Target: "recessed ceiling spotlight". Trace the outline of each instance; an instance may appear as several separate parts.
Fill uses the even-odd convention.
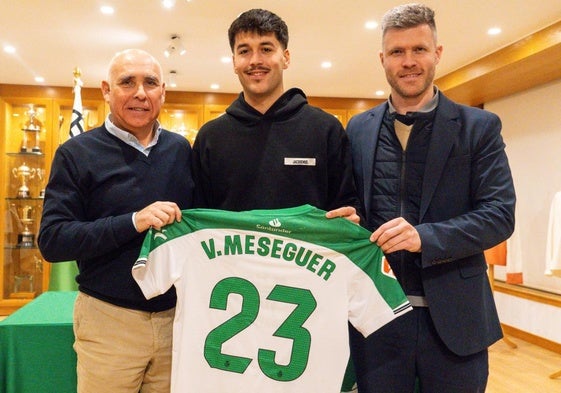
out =
[[[106,15],[110,15],[114,14],[114,8],[110,6],[102,6],[100,9],[101,13]]]
[[[218,90],[220,87],[220,85],[216,83],[214,83],[210,85],[210,88],[213,90]]]
[[[45,81],[44,77],[38,76],[37,76],[34,78],[35,82],[39,83],[43,83]]]
[[[225,56],[221,57],[221,62],[225,64],[231,63],[232,61],[232,60],[231,56]]]
[[[162,4],[164,8],[170,9],[174,7],[176,2],[175,0],[162,0]]]
[[[502,29],[498,27],[492,27],[494,28],[490,28],[487,32],[488,35],[497,35],[501,33],[502,31]]]
[[[183,56],[186,52],[186,50],[183,44],[179,35],[175,34],[173,34],[169,43],[164,52],[165,57],[170,57],[172,54],[177,53],[181,56]]]
[[[372,30],[377,28],[378,27],[378,23],[375,21],[367,21],[364,26],[367,29]]]
[[[332,63],[329,61],[325,61],[321,63],[321,67],[325,69],[328,69],[332,67]]]
[[[385,94],[386,93],[382,90],[377,90],[375,93],[376,96],[384,96]]]
[[[170,70],[168,76],[168,86],[172,88],[173,88],[177,87],[177,83],[176,79],[177,71],[174,70]]]
[[[10,45],[5,45],[4,47],[4,51],[7,53],[12,54],[16,52],[16,48]]]

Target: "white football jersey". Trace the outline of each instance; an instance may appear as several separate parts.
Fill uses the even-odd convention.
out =
[[[327,219],[324,211],[305,205],[296,208],[234,212],[206,209],[184,210],[182,220],[157,231],[149,230],[140,255],[131,272],[147,299],[164,293],[172,286],[176,286],[177,302],[173,335],[172,392],[190,393],[305,392],[339,393],[349,357],[348,321],[366,336],[411,308],[400,286],[387,267],[381,250],[369,240],[370,233],[365,229],[343,218]]]

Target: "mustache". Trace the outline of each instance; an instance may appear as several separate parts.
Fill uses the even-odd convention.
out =
[[[270,71],[270,68],[268,67],[260,66],[257,66],[253,67],[247,68],[245,72],[252,73],[250,72],[261,71]]]

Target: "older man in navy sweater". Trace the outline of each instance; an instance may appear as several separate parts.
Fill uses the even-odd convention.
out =
[[[151,227],[159,228],[181,218],[181,209],[190,208],[192,203],[193,183],[191,176],[191,147],[181,136],[161,129],[157,119],[165,97],[165,85],[160,64],[148,53],[133,48],[117,54],[110,63],[107,81],[102,82],[101,89],[111,112],[102,126],[74,137],[59,147],[55,155],[45,195],[43,214],[38,241],[43,257],[52,262],[77,259],[79,292],[74,311],[75,349],[77,353],[78,392],[169,392],[170,384],[172,326],[176,296],[174,289],[147,301],[129,273],[139,253],[146,230]]]

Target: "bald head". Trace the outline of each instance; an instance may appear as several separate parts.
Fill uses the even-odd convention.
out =
[[[127,64],[152,64],[157,71],[158,77],[163,82],[163,73],[162,68],[158,60],[148,52],[140,49],[126,49],[116,53],[110,61],[108,69],[107,80],[110,83],[114,82],[115,72],[117,68]]]

